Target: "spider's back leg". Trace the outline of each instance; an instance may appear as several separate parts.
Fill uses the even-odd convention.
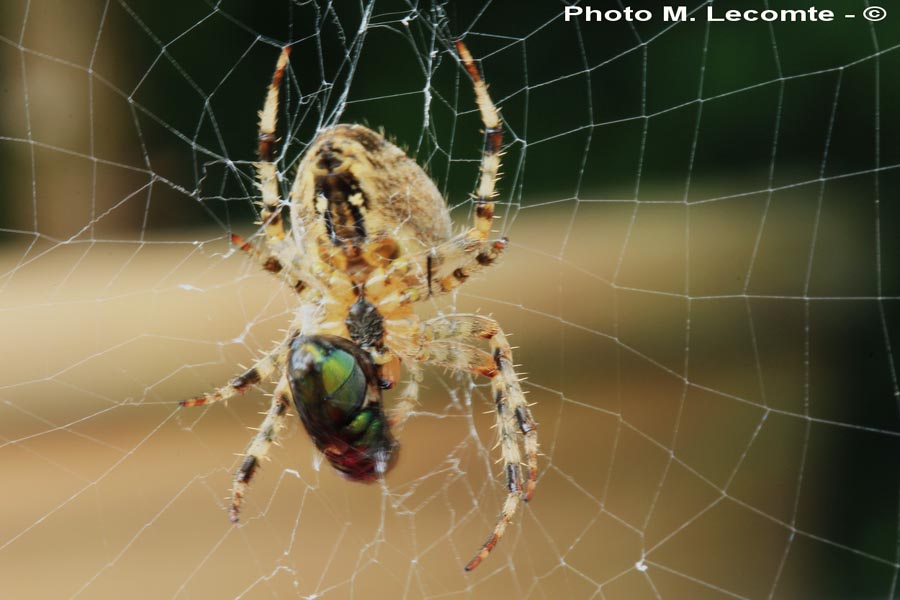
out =
[[[290,390],[286,377],[282,377],[274,392],[271,405],[261,426],[248,448],[241,466],[235,476],[232,491],[232,501],[229,514],[231,521],[237,523],[244,496],[253,476],[258,469],[262,460],[266,457],[272,445],[276,440],[278,435],[285,425],[287,411],[292,402],[290,394]]]
[[[530,501],[534,491],[537,475],[537,426],[532,416],[513,365],[511,348],[498,323],[485,315],[449,315],[432,319],[423,324],[421,360],[450,368],[478,373],[490,378],[495,405],[499,445],[506,478],[507,495],[497,521],[491,534],[480,550],[466,566],[467,571],[476,568],[488,555],[503,536],[521,501]],[[491,350],[489,354],[465,343],[474,339],[483,339],[489,342]],[[523,484],[522,473],[528,470]]]

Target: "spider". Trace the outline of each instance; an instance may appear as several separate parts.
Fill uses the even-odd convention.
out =
[[[458,55],[471,80],[486,132],[475,204],[474,224],[468,230],[453,236],[446,202],[421,167],[381,135],[361,125],[341,124],[323,129],[302,158],[287,201],[280,199],[278,166],[274,157],[280,87],[291,47],[282,48],[259,118],[258,162],[254,163],[261,197],[260,220],[264,239],[250,242],[232,234],[232,241],[299,294],[299,304],[285,339],[248,369],[218,389],[179,403],[186,407],[222,402],[277,374],[278,380],[269,410],[247,450],[233,481],[230,519],[236,523],[252,477],[285,424],[288,408],[294,405],[309,436],[331,465],[349,480],[366,482],[378,479],[390,469],[397,445],[390,427],[402,425],[417,401],[422,363],[488,376],[496,408],[496,426],[508,493],[491,535],[464,569],[475,569],[501,539],[521,500],[530,500],[536,484],[538,443],[535,424],[514,369],[510,345],[496,320],[480,314],[452,314],[421,321],[412,308],[419,301],[453,291],[474,273],[493,264],[507,245],[506,237],[490,241],[503,132],[499,114],[465,44],[456,41]],[[410,376],[395,408],[386,416],[381,392],[395,386],[403,364]],[[290,231],[284,230],[283,206],[290,206]],[[485,340],[490,353],[476,346]]]

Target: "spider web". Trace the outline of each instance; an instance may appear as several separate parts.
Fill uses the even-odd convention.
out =
[[[564,3],[362,1],[184,2],[9,0],[0,7],[0,168],[5,191],[0,202],[0,321],[6,340],[0,374],[0,468],[4,483],[0,559],[4,598],[399,597],[696,598],[900,597],[900,394],[898,390],[900,171],[900,29],[893,5],[881,23],[862,19],[867,2],[819,2],[817,8],[857,16],[828,23],[708,23],[701,2],[686,2],[691,22],[565,22]],[[293,43],[279,130],[285,189],[314,131],[336,122],[362,122],[383,129],[426,168],[448,199],[457,228],[468,225],[482,139],[470,83],[450,49],[460,35],[478,59],[508,128],[496,227],[512,241],[502,264],[424,311],[492,313],[513,336],[543,451],[537,490],[487,561],[469,575],[462,568],[489,532],[506,493],[494,445],[489,387],[482,381],[428,370],[419,408],[400,432],[400,461],[383,483],[366,486],[342,481],[317,455],[294,423],[253,482],[242,525],[232,527],[226,515],[231,477],[268,401],[269,384],[223,406],[179,410],[176,402],[220,385],[280,337],[296,298],[229,244],[229,232],[253,235],[255,119],[281,45]],[[715,10],[769,8],[770,2],[717,2]],[[623,9],[623,4],[596,1],[592,8]]]

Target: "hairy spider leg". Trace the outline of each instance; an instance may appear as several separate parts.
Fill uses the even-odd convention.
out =
[[[450,315],[423,322],[423,343],[421,357],[424,362],[480,374],[490,378],[496,409],[496,420],[503,465],[507,480],[507,496],[493,531],[478,553],[466,566],[466,572],[476,568],[498,543],[515,513],[520,500],[528,501],[532,498],[536,482],[538,447],[536,425],[530,411],[513,365],[511,348],[498,323],[489,317],[478,315]],[[492,355],[460,341],[475,338],[489,340]],[[517,434],[522,434],[524,453],[527,458],[528,476],[523,488],[520,466],[524,464]]]
[[[396,402],[389,412],[389,422],[392,428],[398,428],[403,426],[411,414],[413,410],[418,404],[419,388],[422,378],[422,372],[418,367],[408,363],[407,368],[409,375],[409,380],[400,393]]]
[[[299,294],[306,290],[307,286],[299,268],[290,261],[279,258],[276,254],[263,247],[259,243],[248,241],[233,232],[230,236],[232,242],[243,251],[248,253],[263,269],[279,278]],[[280,246],[286,242],[281,241],[276,245]]]
[[[428,342],[423,345],[415,360],[453,370],[471,372],[493,378],[497,371],[495,363],[491,355],[487,352],[476,347],[457,340]]]
[[[501,150],[503,138],[503,129],[498,110],[489,96],[487,88],[469,51],[462,41],[456,41],[456,48],[466,70],[472,80],[477,103],[485,129],[485,142],[480,169],[480,178],[476,195],[474,199],[476,204],[474,225],[467,235],[473,241],[484,242],[490,233],[494,214],[494,197],[496,193],[495,187],[499,174]]]
[[[416,265],[416,270],[408,269],[404,279],[408,290],[417,294],[417,301],[451,292],[464,283],[473,275],[484,269],[494,265],[508,245],[508,239],[504,237],[475,246],[465,243],[467,239],[464,234],[439,245],[408,262]],[[438,266],[447,263],[453,264],[457,267],[449,274],[441,276],[437,271]]]
[[[433,282],[429,277],[426,283],[428,295],[439,295],[453,291],[477,272],[494,264],[508,244],[508,240],[504,237],[489,243],[483,244],[477,252],[468,254],[466,260],[449,274]],[[441,247],[437,247],[434,252],[439,252]]]
[[[425,283],[421,286],[415,281],[407,281],[409,286],[417,286],[418,295],[413,301],[436,294],[449,292],[457,287],[476,271],[493,264],[509,242],[506,238],[488,242],[494,216],[494,202],[502,152],[503,129],[498,110],[489,96],[486,85],[469,51],[462,41],[456,41],[456,48],[466,70],[472,80],[476,100],[485,130],[485,139],[477,191],[474,195],[475,213],[473,226],[465,232],[452,238],[409,261],[416,269],[405,268]],[[441,265],[457,263],[463,261],[452,273],[438,277],[437,272]]]
[[[229,514],[231,521],[237,523],[244,496],[253,476],[258,469],[262,460],[266,457],[271,447],[286,424],[287,411],[292,402],[288,381],[286,377],[282,376],[274,392],[271,405],[262,424],[250,444],[240,467],[235,475],[232,490],[232,499]]]
[[[286,46],[282,50],[277,62],[275,71],[268,89],[263,109],[259,113],[258,161],[255,165],[258,179],[258,187],[262,194],[262,204],[260,212],[260,218],[265,230],[267,238],[271,241],[278,241],[284,239],[285,233],[282,216],[282,204],[279,191],[277,167],[274,157],[279,99],[279,90],[290,52],[290,47]]]
[[[480,338],[489,341],[493,352],[492,359],[495,365],[499,365],[498,361],[503,363],[492,373],[482,373],[489,377],[495,378],[499,375],[505,376],[509,388],[516,392],[509,394],[508,404],[513,411],[519,429],[525,437],[524,447],[529,469],[529,474],[524,495],[526,501],[530,500],[533,494],[536,480],[538,447],[536,435],[536,426],[519,385],[519,380],[515,373],[512,361],[511,348],[497,321],[489,316],[474,314],[456,314],[437,317],[424,322],[422,328],[422,337],[426,344],[446,340],[464,340]],[[493,384],[503,383],[499,380]]]
[[[244,392],[250,387],[269,377],[277,370],[283,369],[286,361],[287,351],[287,342],[282,342],[272,351],[258,360],[248,369],[233,379],[227,384],[203,395],[181,401],[179,406],[188,407],[206,405],[224,401]]]

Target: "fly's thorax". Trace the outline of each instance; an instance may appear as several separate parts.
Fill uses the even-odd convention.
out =
[[[336,336],[317,335],[313,336],[298,336],[291,342],[287,373],[295,405],[303,418],[315,423],[317,428],[337,431],[348,423],[353,417],[369,401],[373,388],[377,392],[377,377],[374,366],[367,354],[349,340]]]

